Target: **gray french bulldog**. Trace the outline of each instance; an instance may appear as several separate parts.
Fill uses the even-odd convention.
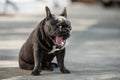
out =
[[[66,68],[64,64],[65,50],[66,39],[67,40],[69,38],[71,29],[71,24],[69,20],[67,19],[67,15],[66,8],[64,8],[63,12],[58,16],[52,15],[50,10],[46,5],[46,16],[40,23],[33,31],[30,35],[29,37],[23,45],[19,53],[19,67],[22,69],[28,70],[32,70],[31,76],[32,75],[40,75],[41,70],[47,69],[52,71],[54,68],[55,67],[60,67],[60,71],[63,73],[69,73],[71,72],[67,69]],[[57,60],[57,65],[56,63],[52,63],[52,61],[54,58],[55,56]]]

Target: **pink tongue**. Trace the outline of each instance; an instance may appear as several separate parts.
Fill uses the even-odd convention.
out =
[[[64,41],[62,37],[57,36],[55,42],[56,40],[56,43],[57,45],[62,47],[63,45],[64,47]]]

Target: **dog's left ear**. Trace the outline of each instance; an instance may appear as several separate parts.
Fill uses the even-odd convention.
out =
[[[60,15],[61,16],[65,16],[63,17],[67,18],[67,15],[66,6],[63,11]]]
[[[50,9],[46,6],[45,10],[46,8],[46,16],[48,17],[52,17],[52,15]]]

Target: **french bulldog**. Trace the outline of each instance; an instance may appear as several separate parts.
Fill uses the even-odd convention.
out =
[[[69,73],[71,72],[67,69],[66,68],[64,64],[65,51],[65,47],[66,41],[70,36],[71,29],[72,29],[70,21],[67,19],[67,15],[66,8],[64,8],[63,12],[58,16],[53,15],[48,7],[47,6],[45,7],[46,11],[46,16],[32,32],[26,41],[23,45],[19,53],[19,67],[22,69],[28,70],[32,70],[31,75],[36,75],[34,76],[40,75],[41,70],[47,69],[49,70],[53,70],[55,65],[55,67],[59,67],[61,72],[64,73]],[[54,58],[55,56],[57,60],[57,65],[56,63],[52,63],[52,61]]]

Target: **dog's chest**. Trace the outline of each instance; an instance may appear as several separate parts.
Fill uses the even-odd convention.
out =
[[[51,54],[56,52],[57,51],[64,49],[64,47],[60,49],[58,48],[54,45],[52,49],[48,54]]]

